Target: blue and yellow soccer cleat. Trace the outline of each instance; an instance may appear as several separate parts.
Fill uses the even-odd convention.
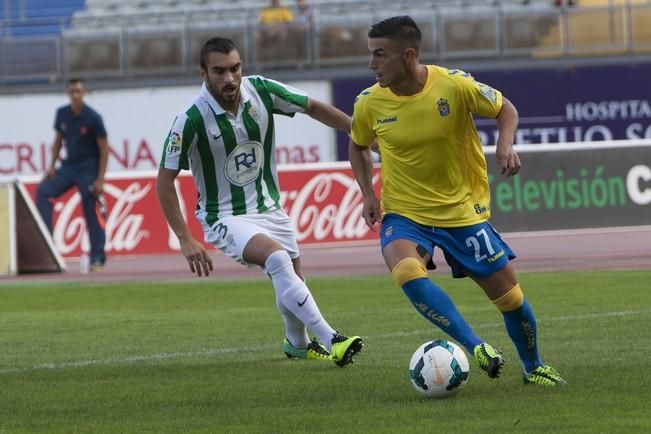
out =
[[[333,360],[329,352],[315,339],[309,342],[306,348],[299,348],[295,347],[286,339],[283,340],[283,350],[286,356],[291,359],[299,359],[316,360],[329,361]]]
[[[485,342],[474,347],[474,357],[475,361],[480,368],[485,371],[490,378],[495,378],[499,377],[502,368],[504,364],[504,359],[501,352],[489,344]]]
[[[523,374],[523,380],[525,384],[535,384],[545,386],[555,386],[557,385],[562,386],[568,384],[553,367],[546,365],[538,367],[531,372]]]
[[[355,355],[361,351],[363,347],[363,340],[358,336],[348,337],[338,334],[336,334],[331,341],[332,345],[331,352],[332,359],[336,365],[341,367],[354,362],[353,357]]]

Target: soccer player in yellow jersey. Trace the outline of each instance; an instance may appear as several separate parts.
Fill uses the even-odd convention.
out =
[[[460,314],[447,294],[428,278],[427,268],[434,268],[432,257],[435,246],[442,250],[454,277],[470,277],[478,284],[503,315],[506,327],[523,363],[525,384],[557,385],[566,383],[555,369],[543,363],[538,353],[536,321],[532,310],[521,289],[510,261],[516,256],[488,221],[490,216],[489,189],[485,159],[473,120],[473,114],[495,118],[499,132],[496,155],[503,175],[514,176],[522,165],[512,145],[518,121],[518,111],[499,91],[476,81],[467,73],[419,63],[420,30],[410,16],[397,16],[372,25],[368,33],[369,65],[378,83],[360,93],[355,102],[350,150],[350,162],[364,197],[363,217],[370,228],[381,222],[380,231],[382,254],[395,280],[421,314],[465,347],[474,357],[478,365],[493,379],[500,375],[504,363],[503,354],[478,336]],[[376,196],[372,186],[370,147],[377,143],[381,156],[382,202]]]

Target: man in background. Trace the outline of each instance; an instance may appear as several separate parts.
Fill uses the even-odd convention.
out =
[[[91,270],[100,271],[106,262],[105,247],[105,206],[103,197],[104,183],[108,157],[108,146],[107,135],[101,115],[83,102],[86,91],[84,83],[81,79],[69,79],[65,89],[71,103],[61,107],[57,110],[54,124],[55,138],[52,148],[51,162],[37,191],[36,198],[37,207],[50,232],[52,232],[52,222],[53,200],[63,195],[74,186],[79,190],[82,200],[82,206],[90,240],[90,256]],[[59,168],[55,167],[64,143],[66,148],[66,156]]]

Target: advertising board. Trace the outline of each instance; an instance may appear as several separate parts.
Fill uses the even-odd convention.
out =
[[[164,141],[175,117],[199,92],[200,84],[193,86],[116,90],[90,91],[84,101],[101,114],[107,131],[110,148],[108,167],[109,172],[155,170],[158,166]],[[51,160],[51,147],[55,133],[53,127],[55,113],[57,108],[68,103],[63,87],[58,94],[0,95],[0,110],[3,120],[3,127],[0,133],[0,177],[13,177],[44,173]],[[336,160],[334,131],[303,114],[298,114],[291,118],[280,115],[275,116],[276,126],[276,157],[279,164],[289,164],[327,162]],[[302,81],[288,83],[306,92],[312,97],[324,102],[331,102],[330,83],[325,81]]]
[[[518,176],[506,178],[499,173],[493,149],[487,148],[488,175],[491,188],[491,222],[500,232],[542,231],[546,230],[649,225],[651,221],[651,141],[590,144],[538,145],[522,145],[517,148],[524,166]],[[281,203],[292,220],[300,244],[351,243],[378,239],[378,233],[370,230],[361,217],[363,201],[348,162],[280,166]],[[109,256],[171,252],[179,249],[178,241],[167,225],[158,204],[155,188],[156,172],[120,172],[109,175],[105,188],[108,208],[106,249]],[[57,201],[54,208],[53,240],[58,250],[65,258],[77,256],[89,247],[78,194],[73,189]],[[194,217],[197,193],[189,172],[181,172],[176,185],[184,215],[196,239],[203,239],[199,223]],[[38,177],[23,178],[30,193],[34,197],[38,182]],[[374,169],[374,182],[376,193],[380,192],[380,169],[378,164]]]
[[[515,144],[536,144],[651,139],[651,87],[647,83],[651,73],[651,63],[567,67],[548,67],[481,71],[467,70],[475,79],[500,90],[518,109],[520,117]],[[333,81],[334,104],[351,115],[354,99],[362,90],[374,84],[370,71],[367,77],[337,79]],[[476,118],[476,123],[483,146],[493,146],[496,142],[497,129],[493,119]],[[337,134],[338,159],[347,159],[348,137],[344,134]],[[463,64],[449,67],[464,69]]]

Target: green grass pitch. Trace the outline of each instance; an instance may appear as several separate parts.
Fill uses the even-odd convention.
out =
[[[309,278],[309,284],[326,318],[345,334],[361,334],[367,345],[354,364],[341,369],[330,363],[287,360],[281,351],[282,322],[275,308],[274,295],[269,280],[223,281],[213,278],[182,283],[174,282],[99,284],[0,284],[0,433],[46,432],[249,432],[272,433],[303,432],[371,432],[394,433],[437,432],[554,432],[580,433],[649,432],[651,426],[649,361],[651,357],[651,271],[521,273],[520,282],[538,318],[539,342],[544,360],[558,369],[570,385],[562,389],[522,385],[520,363],[503,326],[500,314],[469,279],[453,280],[439,272],[431,276],[446,289],[478,334],[504,350],[507,362],[502,377],[492,381],[471,363],[470,381],[458,395],[446,400],[427,400],[414,391],[407,376],[410,354],[424,341],[444,335],[416,312],[388,276],[341,278]]]

